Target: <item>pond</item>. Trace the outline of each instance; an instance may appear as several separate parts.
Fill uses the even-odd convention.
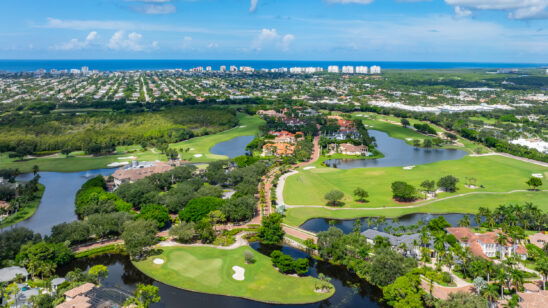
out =
[[[212,154],[228,156],[229,158],[233,158],[247,154],[246,147],[254,138],[254,136],[239,136],[227,141],[221,142],[218,143],[211,148],[210,151]]]
[[[75,207],[74,203],[76,192],[80,189],[81,185],[91,178],[100,174],[106,176],[112,174],[115,169],[98,169],[86,171],[69,173],[51,172],[39,172],[41,177],[39,182],[45,185],[45,191],[39,206],[33,216],[28,219],[6,228],[1,229],[0,232],[15,227],[24,227],[41,234],[49,234],[53,226],[61,223],[75,221],[77,217],[74,211]],[[17,177],[17,180],[26,181],[31,180],[33,176],[32,172]]]
[[[368,229],[376,228],[380,231],[384,230],[386,226],[390,226],[393,228],[400,226],[405,226],[416,225],[421,220],[425,225],[432,219],[442,216],[454,227],[458,226],[458,221],[462,219],[466,214],[439,214],[417,213],[402,216],[398,218],[398,222],[394,223],[393,219],[387,218],[385,224],[378,226],[374,224],[367,226],[367,218],[361,218],[362,225],[361,230],[362,232]],[[302,229],[316,233],[328,230],[330,221],[334,221],[334,226],[341,229],[344,233],[348,233],[352,232],[355,219],[343,220],[337,220],[322,218],[314,218],[308,220],[300,226]],[[466,215],[470,217],[470,226],[476,226],[474,219],[474,215]]]
[[[369,134],[376,138],[377,149],[386,156],[378,159],[331,159],[324,162],[326,166],[342,169],[377,167],[411,166],[431,163],[439,161],[460,159],[467,155],[465,151],[453,149],[430,149],[414,147],[409,145],[400,139],[390,137],[387,133],[375,130],[369,130]]]
[[[137,283],[152,284],[159,287],[161,299],[159,303],[153,304],[150,308],[176,307],[195,308],[241,308],[284,307],[321,308],[326,307],[349,308],[373,308],[386,307],[378,302],[382,295],[379,289],[369,284],[344,268],[309,258],[312,264],[309,275],[316,277],[321,272],[332,279],[331,283],[335,286],[336,292],[331,298],[314,304],[298,305],[284,305],[268,304],[240,298],[200,293],[175,288],[153,280],[136,269],[125,255],[113,254],[108,254],[90,258],[77,259],[70,264],[58,270],[59,275],[64,276],[68,271],[79,268],[85,271],[96,264],[102,264],[108,267],[109,276],[101,282],[104,286],[121,288],[131,291],[135,289]],[[262,246],[258,243],[251,243],[253,248],[264,254],[269,254],[274,249],[279,249],[295,258],[305,258],[310,256],[304,252],[287,246],[275,247]]]

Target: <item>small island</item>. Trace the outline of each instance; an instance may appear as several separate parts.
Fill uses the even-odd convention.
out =
[[[15,170],[9,169],[0,170],[0,228],[4,228],[30,218],[35,212],[39,205],[45,190],[45,186],[39,183],[38,169],[35,169],[35,175],[33,179],[27,182],[15,181],[17,173]]]
[[[150,256],[144,260],[133,262],[136,267],[148,276],[165,284],[186,290],[244,298],[262,302],[284,304],[301,304],[317,302],[333,296],[334,288],[325,291],[320,291],[321,280],[311,277],[300,277],[282,274],[273,266],[270,258],[254,250],[248,246],[243,246],[233,249],[221,249],[213,247],[198,246],[161,247],[161,254]],[[245,254],[253,253],[254,262],[250,263],[246,262]]]

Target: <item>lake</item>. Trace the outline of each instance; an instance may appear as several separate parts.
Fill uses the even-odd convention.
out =
[[[421,220],[425,225],[432,219],[442,216],[454,227],[458,226],[458,221],[462,219],[466,214],[439,214],[417,213],[402,216],[398,218],[398,222],[394,224],[393,219],[387,218],[384,227],[389,225],[393,228],[402,225],[406,226],[415,225]],[[353,231],[353,226],[356,219],[341,220],[337,220],[322,218],[314,218],[308,220],[300,226],[302,229],[316,233],[327,230],[330,227],[329,222],[333,221],[335,227],[340,228],[343,232],[347,234]],[[368,229],[375,228],[378,226],[373,224],[374,225],[367,226],[367,218],[361,218],[362,225],[361,230],[362,232]],[[471,226],[475,226],[474,215],[468,215],[470,218],[470,222]],[[379,226],[377,230],[383,231],[383,226]]]
[[[405,141],[396,138],[390,137],[387,133],[375,130],[369,130],[369,134],[376,139],[377,149],[386,156],[378,159],[331,159],[324,162],[326,166],[342,169],[364,168],[373,167],[384,167],[407,166],[426,164],[440,161],[461,159],[469,153],[461,150],[451,149],[432,149],[420,148],[408,145]]]
[[[39,206],[33,216],[28,219],[6,228],[1,229],[0,231],[8,230],[14,227],[24,227],[43,235],[49,234],[52,226],[65,222],[69,222],[77,220],[74,201],[76,193],[87,180],[100,174],[104,176],[107,176],[113,173],[116,169],[98,169],[86,171],[69,173],[51,172],[39,172],[41,177],[39,182],[45,185],[45,191]],[[25,181],[31,180],[33,176],[32,172],[18,176],[16,180]]]
[[[229,158],[233,158],[247,154],[246,147],[255,137],[253,136],[239,136],[227,141],[221,142],[218,143],[211,148],[210,151],[212,154],[228,156]]]
[[[240,298],[194,292],[175,288],[156,281],[143,274],[132,264],[127,256],[118,254],[108,254],[100,256],[75,260],[68,265],[59,269],[57,274],[64,276],[68,271],[78,268],[86,271],[91,267],[98,264],[102,264],[108,267],[109,275],[102,283],[106,287],[117,287],[131,291],[135,289],[137,283],[152,284],[159,287],[161,299],[160,303],[152,304],[151,308],[175,307],[196,308],[264,308],[268,307],[301,308],[321,308],[326,307],[349,308],[375,308],[386,307],[378,302],[382,295],[381,291],[377,288],[368,284],[365,280],[361,279],[343,267],[337,266],[326,262],[316,261],[304,252],[288,246],[275,247],[262,245],[258,243],[252,243],[251,247],[268,256],[272,250],[279,249],[295,258],[309,258],[312,264],[308,275],[316,277],[321,272],[332,279],[331,283],[335,286],[336,292],[331,298],[317,303],[301,305],[286,305],[268,304]]]

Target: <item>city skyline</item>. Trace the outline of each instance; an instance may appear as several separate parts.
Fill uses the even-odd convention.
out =
[[[0,3],[0,24],[4,30],[0,32],[0,59],[235,59],[264,60],[421,61],[546,63],[548,46],[548,0],[519,1],[421,0],[326,0],[280,1],[258,0],[245,1],[219,0],[204,1],[150,0],[89,0],[76,2],[63,0],[50,3],[33,0],[23,0],[16,3]]]

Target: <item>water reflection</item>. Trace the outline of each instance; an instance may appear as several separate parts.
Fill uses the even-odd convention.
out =
[[[211,148],[210,152],[214,154],[227,156],[230,158],[239,157],[237,156],[245,155],[247,152],[245,148],[254,138],[254,136],[239,136],[241,137],[236,137],[230,140],[218,143]]]
[[[395,223],[393,219],[387,219],[384,224],[375,224],[375,218],[361,218],[361,230],[362,232],[368,229],[376,228],[380,231],[386,231],[387,226],[390,226],[390,229],[393,230],[402,226],[408,227],[413,225],[418,226],[420,220],[425,225],[432,219],[442,216],[453,226],[458,226],[458,222],[465,216],[470,216],[470,226],[476,226],[474,219],[474,215],[458,214],[440,214],[416,213],[414,214],[410,214],[399,217]],[[301,228],[315,233],[328,230],[331,221],[334,226],[341,229],[345,233],[349,233],[353,231],[355,219],[343,220],[337,220],[322,218],[314,218],[308,220],[300,226]],[[368,227],[368,221],[372,223]],[[409,230],[410,232],[414,232],[413,230]]]
[[[374,130],[369,130],[370,135],[376,138],[377,149],[383,153],[385,157],[377,159],[333,159],[325,161],[326,166],[342,169],[346,169],[370,167],[385,167],[418,165],[431,163],[439,161],[460,159],[468,153],[462,150],[448,149],[429,149],[413,147],[404,142],[403,140],[391,137],[386,133]]]
[[[113,173],[115,169],[99,169],[93,170],[71,173],[49,172],[40,172],[41,179],[38,181],[46,187],[45,191],[39,206],[33,216],[26,220],[18,223],[7,228],[1,229],[0,232],[15,227],[25,227],[41,234],[49,234],[52,226],[65,222],[70,222],[77,219],[75,212],[75,206],[74,202],[76,193],[87,180],[100,174],[105,176]],[[31,180],[33,176],[32,172],[17,177],[17,180],[26,181]]]

